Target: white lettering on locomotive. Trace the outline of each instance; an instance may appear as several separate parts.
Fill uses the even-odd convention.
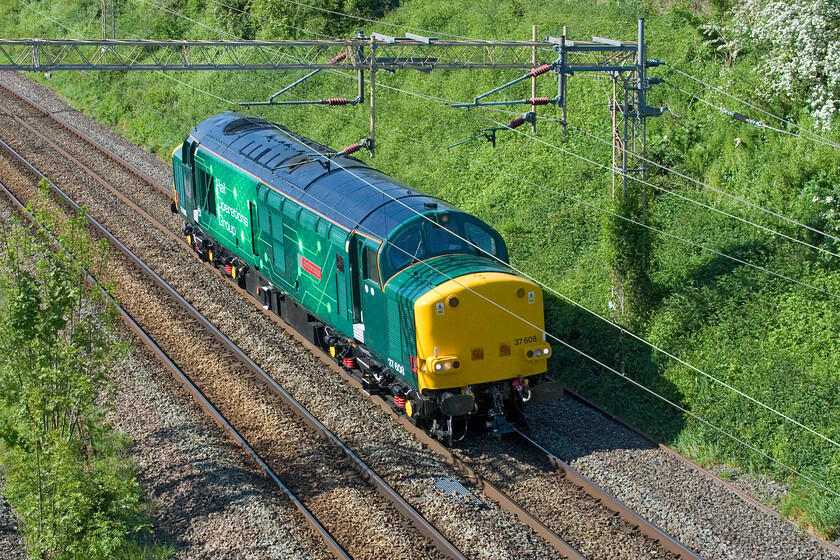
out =
[[[228,205],[223,201],[219,200],[218,204],[220,212],[223,214],[228,214],[233,219],[241,223],[243,226],[247,227],[249,226],[249,222],[247,217],[237,210]]]
[[[392,359],[388,357],[388,363],[390,368],[397,372],[399,374],[403,376],[405,375],[405,368],[403,365],[396,362]]]
[[[221,217],[219,217],[219,222],[220,226],[224,228],[231,236],[236,237],[237,233],[236,227],[225,220]]]

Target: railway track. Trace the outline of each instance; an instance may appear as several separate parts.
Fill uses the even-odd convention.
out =
[[[190,378],[167,354],[114,298],[100,285],[99,290],[113,303],[127,327],[151,350],[154,356],[196,400],[210,417],[221,427],[256,461],[266,474],[295,506],[313,530],[319,535],[327,549],[338,559],[351,559],[291,490],[285,486],[278,476],[225,417],[206,397],[198,387]],[[28,210],[25,204],[0,181],[0,190],[15,207],[18,211],[29,219],[30,224],[46,233],[60,250],[65,250]],[[144,263],[124,247],[106,230],[90,217],[90,224],[115,246],[120,248],[139,268],[145,268]],[[187,311],[194,311],[189,304],[179,298],[176,292],[150,270],[146,270],[147,274],[155,278],[161,287],[170,291],[170,297]],[[53,191],[63,198],[66,204],[78,212],[80,208],[58,188]],[[4,150],[13,155],[17,153],[0,140],[0,150]],[[220,335],[219,340],[225,340],[210,324],[203,325],[215,336]],[[193,317],[198,321],[205,319],[196,312]],[[97,279],[89,277],[90,281],[95,284]],[[33,174],[40,174],[33,167]]]
[[[634,515],[617,505],[610,509],[596,502],[610,502],[605,496],[584,497],[581,507],[592,527],[577,530],[568,523],[559,521],[556,515],[559,508],[565,512],[575,509],[564,502],[563,507],[554,509],[554,519],[546,510],[550,509],[551,502],[530,502],[524,505],[534,513],[529,513],[508,495],[519,493],[525,495],[519,482],[505,482],[505,467],[498,465],[498,457],[492,458],[473,457],[469,459],[452,454],[449,450],[438,449],[436,442],[425,439],[423,435],[415,434],[423,444],[434,449],[439,455],[459,467],[464,484],[460,484],[457,477],[442,476],[440,467],[433,469],[434,475],[426,477],[419,475],[409,479],[408,490],[403,485],[403,493],[424,510],[423,500],[435,501],[435,495],[428,492],[429,480],[451,479],[457,484],[447,488],[462,488],[478,500],[480,510],[488,497],[521,519],[533,530],[551,544],[554,551],[565,557],[580,558],[585,557],[556,535],[560,532],[570,542],[585,543],[578,548],[593,547],[586,557],[593,558],[631,557],[638,550],[644,549],[647,558],[697,558],[694,554]],[[176,232],[180,225],[176,218],[173,231],[172,216],[169,212],[167,191],[143,175],[129,174],[130,178],[123,180],[130,185],[119,189],[126,192],[122,202],[169,232],[166,236],[181,243]],[[370,456],[372,469],[388,471],[388,464],[396,461],[413,462],[418,465],[429,461],[415,446],[394,444],[401,440],[398,436],[382,446],[394,449],[394,453],[384,454],[377,450],[363,449]],[[69,142],[83,147],[77,150],[67,150],[67,155],[95,173],[97,169],[104,169],[103,174],[109,174],[108,165],[103,166],[87,159],[97,157],[90,144],[82,144],[84,135],[77,131],[65,133],[76,139]],[[559,476],[552,472],[547,480],[542,472],[529,475],[531,479],[521,484],[538,485],[543,497],[563,494],[558,489],[561,481],[577,477],[569,470],[570,474]],[[515,541],[507,548],[498,548],[512,557],[526,557],[510,551],[537,550],[532,536],[525,542]],[[516,459],[516,466],[538,463],[535,447],[521,452],[525,455],[531,454],[531,459]],[[24,113],[33,110],[32,119],[47,120],[42,116],[37,116],[34,107],[19,106],[14,112]],[[228,313],[217,310],[213,321],[232,322]],[[62,134],[60,125],[50,123],[50,136],[57,137]],[[540,451],[539,462],[557,464],[557,460]],[[253,353],[268,362],[272,361],[263,348],[256,348]],[[607,533],[606,542],[592,538],[592,533]],[[381,402],[380,407],[384,412],[389,410],[387,403]],[[627,542],[638,538],[642,539],[638,546]],[[150,184],[156,193],[149,202]],[[313,398],[312,392],[302,389],[301,393]],[[467,490],[470,484],[484,492]],[[360,439],[363,448],[372,446],[364,445],[365,437]],[[340,371],[334,364],[330,364],[336,372]],[[404,428],[411,425],[403,420]],[[501,480],[499,487],[492,483]],[[618,509],[622,513],[615,513],[612,509]],[[228,284],[226,290],[234,287]],[[648,535],[640,537],[640,532]],[[601,520],[592,522],[596,518]]]
[[[493,500],[522,520],[548,542],[550,546],[565,557],[574,558],[585,558],[579,553],[552,530],[505,493],[495,490],[489,481],[478,476],[474,470],[467,468],[461,461],[453,460],[451,455],[443,453],[449,460],[460,467],[462,471],[484,490],[485,494],[490,491]],[[66,132],[71,138],[70,145],[75,144],[76,148],[73,153],[53,145],[54,149],[87,171],[91,175],[98,175],[95,170],[102,169],[106,172],[108,168],[97,161],[90,161],[91,157],[97,150],[78,144],[86,141],[78,131],[70,130]],[[140,213],[147,220],[155,224],[158,229],[166,231],[168,236],[178,239],[177,235],[172,232],[171,227],[163,224],[167,216],[160,216],[160,220],[141,209],[131,200],[139,196],[126,196],[112,188],[113,195]],[[37,105],[21,100],[15,108],[11,108],[8,112],[22,127],[29,127],[18,114],[31,112],[34,121],[44,120],[43,113]],[[63,134],[61,124],[51,119],[47,126],[51,139]],[[676,545],[671,547],[679,552],[675,555],[664,552],[659,557],[665,558],[680,557],[695,557],[687,550]],[[152,183],[143,174],[137,175],[136,181],[147,183],[142,187],[147,190]],[[423,434],[418,432],[417,437],[427,445],[435,445]],[[645,548],[654,550],[658,545],[655,541],[641,545]],[[121,178],[112,181],[98,180],[97,182],[104,187],[110,182],[120,183]],[[663,543],[670,540],[664,535],[659,534],[653,537]],[[156,192],[166,194],[165,190],[155,186]],[[119,159],[109,153],[107,157],[111,160]],[[45,134],[40,132],[42,141],[46,141]],[[591,539],[578,537],[583,543]],[[604,512],[608,517],[612,517],[612,513]],[[640,520],[638,525],[645,525],[644,521]],[[613,544],[609,542],[608,547],[612,548]],[[31,127],[29,132],[36,133]]]
[[[465,558],[462,554],[336,437],[300,406],[203,316],[103,226],[90,217],[92,225],[121,252],[120,259],[155,283],[140,289],[163,291],[154,298],[142,297],[144,310],[128,305],[126,316],[142,317],[143,327],[132,321],[134,330],[147,341],[163,340],[162,347],[153,344],[154,351],[190,390],[206,410],[246,448],[296,505],[312,528],[321,535],[326,547],[338,558],[375,558],[394,553],[394,539],[403,539],[403,550],[422,558]],[[264,383],[261,388],[251,388],[253,396],[266,389],[282,400],[288,410],[280,411],[281,423],[293,427],[291,442],[265,433],[265,428],[255,429],[252,422],[242,416],[233,400],[239,395],[232,393],[227,400],[220,398],[218,391],[231,388],[201,371],[211,369],[206,362],[190,360],[183,354],[193,352],[196,344],[209,354],[215,356],[226,354],[224,368],[235,377]],[[149,319],[165,310],[177,311],[170,322],[184,326],[189,332],[190,348],[185,348],[172,344],[172,337],[161,336],[160,327],[172,327]],[[12,149],[3,143],[4,156],[17,157],[17,165],[32,176],[31,185],[41,180],[37,171],[29,166]],[[304,447],[306,456],[275,453],[273,442]],[[388,531],[381,540],[388,545],[380,549],[368,538],[377,531]],[[281,407],[274,401],[267,404],[276,415]],[[68,205],[76,205],[68,195],[60,193]],[[356,511],[348,511],[347,502],[357,503]],[[376,525],[356,518],[357,514],[366,517]],[[324,496],[332,491],[339,495],[330,499]]]

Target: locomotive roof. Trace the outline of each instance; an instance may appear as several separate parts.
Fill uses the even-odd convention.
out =
[[[359,160],[297,135],[286,128],[263,119],[232,112],[226,112],[209,118],[196,126],[191,135],[199,144],[252,174],[290,198],[314,210],[349,230],[355,229],[365,234],[384,239],[399,225],[417,214],[428,211],[431,204],[436,204],[438,209],[456,209],[446,202],[418,191],[395,180]]]

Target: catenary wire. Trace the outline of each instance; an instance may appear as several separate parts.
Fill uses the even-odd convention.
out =
[[[661,192],[699,206],[703,208],[762,230],[768,233],[808,247],[819,252],[840,258],[839,254],[746,219],[646,181],[627,173],[628,178],[644,185],[649,186]],[[734,195],[645,158],[626,149],[628,154],[661,168],[666,171],[711,190],[717,193],[752,207],[767,214],[839,242],[840,238],[818,229],[799,222],[771,210],[767,209]],[[612,167],[600,163],[535,137],[516,129],[510,129],[515,132],[543,144],[548,147],[607,170],[613,171]],[[455,101],[447,99],[410,91],[379,83],[379,87],[448,105]],[[567,125],[609,145],[608,141],[572,125]],[[510,128],[479,113],[474,113],[503,128]],[[513,112],[502,109],[488,107],[489,110],[506,114],[514,114]],[[544,117],[540,117],[546,120],[557,120]]]
[[[624,329],[605,317],[560,293],[560,292],[541,282],[515,267],[511,266],[514,271],[536,283],[572,304],[579,307],[609,324],[627,333],[633,338],[694,371],[723,386],[749,400],[753,403],[824,440],[840,448],[840,443],[824,435],[747,394],[731,385],[688,363],[667,351],[631,332]],[[519,134],[551,146],[551,145],[537,138],[531,136],[521,131],[513,130]],[[429,218],[410,208],[398,200],[394,201],[429,221]],[[500,127],[504,127],[503,123],[498,122],[485,116],[481,116]],[[475,244],[461,237],[462,241],[479,249]],[[384,196],[390,196],[374,185],[370,185],[375,189],[380,191]],[[364,178],[359,177],[349,170],[345,170],[361,180],[367,182]],[[597,161],[585,160],[597,165]],[[571,155],[585,159],[575,154],[567,152]],[[497,260],[502,261],[497,257],[491,256]],[[557,149],[562,149],[553,145]],[[401,91],[397,88],[391,88]],[[453,233],[455,237],[459,236]]]
[[[751,202],[741,197],[734,195],[658,163],[633,152],[625,149],[628,154],[636,158],[693,183],[772,216],[778,218],[791,224],[811,231],[815,233],[831,239],[840,242],[840,237],[835,236],[816,228],[787,217],[779,213]],[[743,222],[747,224],[764,230],[768,233],[779,236],[791,241],[831,256],[840,258],[839,254],[788,235],[765,227],[734,215],[721,211],[724,215]],[[583,129],[567,123],[567,126],[591,138],[607,145],[612,145],[609,141]],[[716,210],[698,201],[685,197],[686,200],[690,200],[709,209]]]
[[[756,404],[796,425],[833,444],[840,447],[839,443],[821,434],[816,431],[747,394],[690,364],[629,331],[625,331],[632,337],[682,364],[687,367],[725,387],[750,400]],[[612,325],[617,328],[623,328],[608,319],[578,303],[574,301],[545,284],[526,274],[522,271],[512,267],[517,273],[526,277],[559,296],[576,305],[604,321]],[[515,130],[513,131],[529,138],[534,139],[547,145],[551,145],[537,138],[531,136],[521,131]],[[571,155],[578,157],[598,166],[597,162],[592,161],[567,151]],[[498,126],[504,126],[503,124],[483,115],[482,116]],[[461,240],[474,246],[475,245],[462,238]],[[427,97],[434,98],[432,99],[446,101],[439,98]],[[562,148],[555,146],[551,147],[562,150]],[[818,291],[825,292],[814,287],[812,287]],[[391,88],[400,91],[404,91],[397,88]],[[404,206],[408,207],[404,203],[400,203]],[[387,197],[387,194],[383,192]],[[835,297],[839,297],[833,294]]]
[[[704,86],[704,89],[711,89],[728,97],[767,116],[771,117],[791,126],[797,127],[812,138],[805,138],[816,141],[819,140],[821,144],[830,145],[830,146],[840,148],[840,144],[805,128],[795,123],[773,114],[749,102],[732,95],[720,88],[693,76],[666,61],[665,65],[676,72]]]
[[[571,303],[585,310],[604,321],[622,330],[622,332],[627,332],[630,336],[651,347],[689,368],[726,387],[745,398],[766,409],[824,440],[836,446],[840,445],[833,440],[821,434],[791,418],[777,411],[723,382],[718,380],[706,373],[663,350],[648,342],[629,331],[627,331],[607,319],[566,297],[555,290],[537,281],[513,267],[510,268],[523,276],[530,279]],[[692,413],[673,403],[649,389],[631,380],[635,384],[646,391],[667,402],[686,413],[709,425],[716,430],[741,443],[791,471],[832,493],[837,494],[834,491],[824,486],[803,474],[788,467],[776,460],[751,446],[747,443],[734,436],[698,417]],[[604,367],[616,374],[626,378],[626,377],[612,368],[603,364],[595,358],[579,350],[575,349],[557,337],[543,330],[544,334],[564,345]],[[217,99],[230,104],[234,102],[193,87],[194,90],[203,93],[207,93]],[[429,218],[421,214],[415,210],[409,209],[417,214],[424,219],[429,220]],[[462,238],[463,241],[477,248],[477,246],[468,240]],[[368,183],[373,189],[380,190],[374,185]],[[491,301],[489,302],[501,308],[497,303]],[[349,173],[353,174],[352,170],[344,169]],[[367,182],[365,179],[357,176],[358,179]],[[391,197],[395,202],[400,203],[400,201]],[[389,197],[387,193],[382,192],[382,194]],[[469,290],[468,286],[464,288]],[[510,311],[505,310],[506,312],[511,313]],[[61,26],[64,27],[69,30],[66,26]],[[487,119],[493,122],[492,119]],[[498,257],[493,257],[499,260]],[[453,234],[457,237],[459,235]],[[428,265],[428,263],[423,263]],[[520,320],[525,320],[520,318]]]
[[[765,128],[776,132],[805,140],[809,140],[816,143],[836,148],[840,148],[840,144],[835,143],[829,140],[816,139],[804,136],[790,131],[775,127],[761,121],[756,121],[744,118],[747,123],[760,128]],[[713,108],[730,117],[734,117],[735,113],[723,107],[710,102],[696,94],[689,92],[669,81],[663,80],[664,83],[674,88],[684,94],[689,96],[692,100],[695,99]]]

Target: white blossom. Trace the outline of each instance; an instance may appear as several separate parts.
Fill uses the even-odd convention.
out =
[[[824,128],[828,128],[840,109],[840,0],[744,0],[733,9],[731,23],[723,28],[715,28],[717,40],[712,43],[717,49],[726,48],[733,58],[746,49],[754,49],[763,61],[756,70],[764,77],[770,94],[780,94],[788,96],[803,103]],[[722,41],[720,37],[732,37]]]

